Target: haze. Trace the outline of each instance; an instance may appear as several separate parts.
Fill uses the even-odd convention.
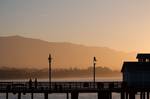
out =
[[[150,23],[150,5],[149,7],[150,1],[148,0],[91,0],[0,0],[0,35],[2,36],[19,35],[32,38],[38,38],[44,40],[56,42],[69,42],[87,45],[92,46],[104,46],[119,50],[130,52],[131,51],[135,51],[150,52],[150,48],[148,45],[150,41],[149,37],[150,37],[149,29]]]

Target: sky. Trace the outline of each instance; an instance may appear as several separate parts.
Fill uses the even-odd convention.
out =
[[[52,42],[68,42],[86,45],[90,46],[94,46],[107,47],[119,50],[128,52],[133,51],[146,52],[150,52],[150,45],[149,47],[150,39],[150,5],[150,0],[0,0],[0,36],[7,36],[18,35],[32,38],[36,38]]]

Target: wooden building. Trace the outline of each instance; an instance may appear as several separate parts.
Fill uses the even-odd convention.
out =
[[[123,66],[121,71],[123,75],[123,81],[126,82],[129,87],[134,87],[138,88],[136,87],[143,88],[150,87],[150,54],[138,54],[137,57],[138,61],[136,62],[124,62]]]

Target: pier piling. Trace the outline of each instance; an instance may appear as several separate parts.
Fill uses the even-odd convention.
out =
[[[71,99],[78,99],[78,97],[79,93],[77,92],[72,92],[71,95]]]
[[[123,92],[121,92],[121,99],[125,99],[125,93]]]
[[[48,99],[48,93],[44,93],[44,99]]]
[[[143,99],[145,99],[145,92],[143,92]]]
[[[147,99],[149,99],[149,92],[147,92]]]
[[[103,97],[101,92],[98,92],[98,99],[102,99]]]
[[[144,93],[140,92],[140,99],[143,99],[143,95],[142,94]]]
[[[18,99],[21,99],[21,93],[18,93]]]
[[[31,99],[34,99],[34,95],[35,94],[31,93]]]
[[[145,99],[145,92],[141,92],[140,97],[140,99]]]
[[[99,92],[98,93],[98,99],[112,99],[112,93],[108,91],[107,92],[103,91]]]
[[[127,91],[125,97],[127,99],[129,98],[128,93]]]
[[[129,95],[129,99],[135,99],[135,92],[130,92]]]
[[[6,94],[6,99],[8,99],[8,91]]]
[[[66,99],[69,99],[69,93],[67,91],[66,95]]]

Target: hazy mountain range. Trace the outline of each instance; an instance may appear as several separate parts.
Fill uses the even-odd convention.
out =
[[[93,56],[96,56],[97,60],[97,66],[104,66],[108,67],[112,69],[120,69],[122,66],[123,61],[128,60],[134,60],[135,58],[136,53],[128,53],[120,51],[118,51],[105,47],[93,47],[76,44],[69,43],[63,42],[51,42],[43,41],[38,39],[26,38],[19,36],[10,36],[8,37],[0,37],[0,67],[6,66],[7,67],[26,68],[47,68],[48,66],[48,57],[49,53],[51,53],[53,58],[52,62],[52,67],[55,68],[69,68],[73,67],[80,68],[87,68],[90,66],[92,66],[92,62]]]

